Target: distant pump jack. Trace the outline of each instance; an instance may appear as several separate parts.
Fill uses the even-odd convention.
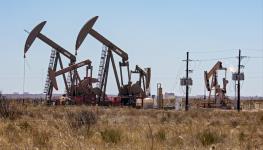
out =
[[[207,91],[209,91],[208,103],[209,107],[212,107],[213,104],[217,108],[220,103],[220,107],[225,107],[227,106],[229,102],[227,97],[226,96],[226,91],[227,93],[226,87],[228,83],[228,81],[226,78],[226,74],[227,68],[224,68],[221,61],[218,61],[212,68],[210,71],[204,71],[204,78],[205,84]],[[220,88],[220,86],[218,83],[218,75],[217,71],[220,70],[224,70],[225,72],[225,76],[223,79],[223,88]],[[213,89],[214,91],[214,102],[211,102],[211,95]]]

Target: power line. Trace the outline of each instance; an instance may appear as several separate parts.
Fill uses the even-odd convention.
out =
[[[208,61],[221,60],[232,59],[236,59],[236,57],[222,57],[220,58],[216,58],[206,59],[202,59],[190,60],[193,61]]]
[[[248,56],[246,57],[250,58],[261,59],[259,58],[263,59],[263,57],[253,56]]]
[[[188,61],[200,61],[198,62],[207,61],[222,60],[232,59],[236,59],[238,57],[221,57],[217,58],[205,59],[193,59]],[[263,57],[251,56],[242,56],[242,58],[240,59],[247,58],[252,59],[250,58],[255,59],[263,59]]]
[[[210,50],[204,51],[188,51],[191,52],[193,54],[203,54],[214,53],[218,53],[233,52],[238,51],[238,49],[220,49],[222,50],[219,49],[217,50],[212,50],[208,51]],[[256,51],[263,52],[263,49],[259,49],[247,48],[249,49],[244,49],[241,51]]]
[[[239,57],[220,57],[218,58],[204,59],[189,59],[189,61],[193,61],[200,62],[208,61],[221,60],[235,59]],[[242,60],[244,58],[248,58],[251,59],[249,58],[255,59],[253,58],[258,59],[262,58],[263,60],[263,57],[259,57],[255,56],[256,57],[252,56],[242,56]],[[181,61],[185,61],[187,60],[183,60]]]
[[[258,51],[263,52],[263,49],[244,49],[244,51]],[[242,51],[243,51],[243,50],[242,49]]]
[[[188,51],[194,54],[199,54],[206,53],[204,54],[211,53],[217,53],[228,52],[232,52],[237,50],[235,49],[224,49],[220,50],[212,50],[208,51],[210,50],[204,51]]]

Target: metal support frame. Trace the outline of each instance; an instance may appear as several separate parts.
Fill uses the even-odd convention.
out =
[[[103,74],[101,84],[100,90],[101,88],[101,94],[98,98],[99,102],[104,101],[105,101],[106,91],[107,82],[108,78],[109,66],[111,60],[113,70],[115,77],[116,82],[119,93],[121,88],[119,78],[116,67],[113,55],[111,50],[109,48],[107,54],[106,59],[106,61]],[[121,80],[122,78],[122,72],[121,74]],[[123,85],[123,81],[122,79],[122,83]]]

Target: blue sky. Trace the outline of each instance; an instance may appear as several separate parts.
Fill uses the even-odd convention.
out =
[[[87,20],[96,15],[100,16],[94,27],[94,28],[128,53],[130,62],[132,69],[137,64],[143,67],[152,67],[152,94],[156,94],[156,83],[162,83],[165,92],[175,92],[177,96],[185,94],[179,84],[179,79],[184,76],[184,72],[185,62],[181,61],[186,58],[186,52],[190,50],[190,58],[194,60],[204,60],[214,58],[234,57],[238,55],[238,49],[242,49],[242,55],[251,56],[241,61],[245,66],[244,70],[246,79],[242,84],[241,95],[254,95],[263,96],[263,0],[257,0],[250,1],[244,0],[227,0],[215,1],[203,0],[199,1],[189,0],[184,1],[170,0],[159,1],[147,0],[120,1],[122,0],[102,1],[52,1],[48,0],[44,1],[32,1],[34,0],[20,1],[11,0],[1,2],[0,9],[1,26],[0,31],[0,43],[1,47],[0,64],[1,71],[0,78],[0,90],[4,93],[22,92],[23,88],[23,68],[24,64],[23,53],[24,44],[28,34],[22,30],[26,29],[30,31],[33,27],[45,19],[47,23],[42,32],[63,47],[73,53],[78,32]],[[37,39],[27,54],[26,62],[25,91],[32,93],[42,93],[47,70],[50,52],[51,48],[41,41]],[[94,68],[94,75],[96,78],[98,72],[99,60],[102,44],[88,36],[79,50],[78,61],[86,59],[92,60]],[[191,76],[195,82],[191,89],[191,95],[199,95],[204,94],[203,71],[211,68],[217,60],[210,60],[208,61],[195,61],[191,62],[190,66],[194,71]],[[116,94],[117,90],[114,77],[111,71],[107,90],[112,94]],[[236,67],[237,63],[237,59],[221,59],[226,67]],[[234,84],[231,80],[228,88],[228,95],[234,95]],[[60,83],[58,93],[64,91],[61,79],[58,79]],[[228,79],[231,79],[231,73],[227,72]],[[117,62],[118,56],[114,56]],[[64,59],[65,65],[68,61]]]

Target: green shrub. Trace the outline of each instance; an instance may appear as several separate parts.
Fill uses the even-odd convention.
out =
[[[18,107],[17,107],[14,105],[12,105],[10,100],[2,99],[0,99],[0,116],[1,118],[13,120],[16,119],[22,115],[22,111],[19,110]]]
[[[97,120],[97,118],[96,114],[91,111],[82,111],[78,112],[69,112],[68,115],[68,122],[71,128],[76,129],[78,129],[84,126],[88,127],[89,130],[90,128],[90,126],[94,124],[96,124]]]
[[[33,145],[37,147],[44,148],[48,148],[50,140],[50,139],[51,134],[47,133],[49,132],[43,131],[34,130],[33,135],[33,139],[32,137],[33,141]]]
[[[121,137],[122,135],[120,130],[114,129],[105,129],[105,130],[100,132],[103,140],[108,143],[112,143],[116,144],[121,141]]]
[[[214,131],[214,132],[210,130],[203,130],[203,131],[198,133],[197,135],[197,139],[201,142],[203,146],[206,146],[218,143],[222,141],[222,139],[221,135]]]
[[[160,122],[163,123],[168,122],[168,118],[166,116],[162,116],[160,119]]]
[[[166,139],[166,133],[164,129],[162,129],[158,130],[159,131],[155,134],[155,138],[159,141],[165,141]]]
[[[236,128],[239,124],[238,120],[231,120],[231,123],[232,127]]]
[[[262,123],[263,125],[263,115],[262,115],[259,120],[261,124]]]
[[[245,136],[244,132],[240,132],[239,135],[239,141],[241,142],[245,141],[246,134]]]
[[[4,129],[4,133],[10,143],[17,143],[21,141],[22,139],[22,137],[20,136],[18,128],[13,124],[9,123],[8,123],[6,127]]]
[[[25,131],[29,131],[32,130],[32,126],[26,121],[24,121],[18,124],[18,125],[20,128],[21,129]]]

